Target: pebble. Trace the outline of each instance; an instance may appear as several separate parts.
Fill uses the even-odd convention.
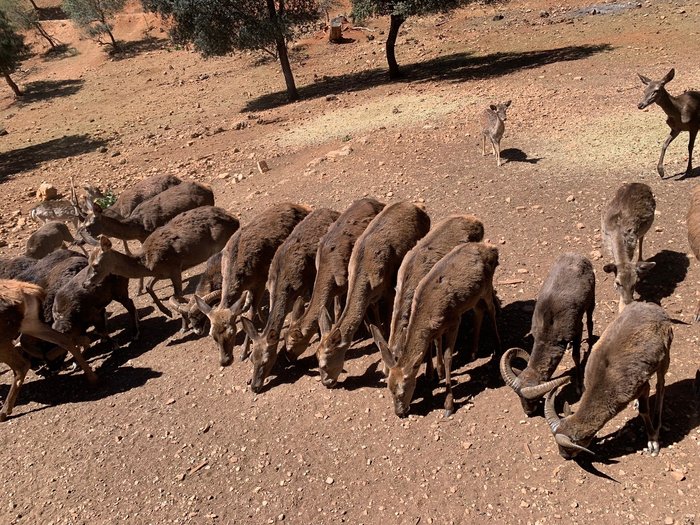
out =
[[[673,525],[674,521],[675,520],[671,517],[666,517],[664,520],[664,524],[667,525]]]
[[[575,197],[572,193],[571,195],[567,196],[566,201],[567,202],[573,202],[575,201]]]
[[[325,481],[326,484],[331,485],[334,483],[334,479],[331,477],[327,477]]]
[[[583,229],[585,228],[585,224],[584,224],[580,222],[579,221],[576,225],[576,228],[579,229]]]

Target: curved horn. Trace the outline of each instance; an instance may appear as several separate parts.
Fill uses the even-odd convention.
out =
[[[562,434],[555,434],[555,440],[558,445],[568,449],[572,449],[588,453],[588,454],[595,455],[595,453],[588,449],[572,442],[568,435]]]
[[[98,240],[93,237],[83,228],[79,228],[77,232],[84,241],[93,246],[96,246],[100,244]]]
[[[190,308],[190,302],[186,303],[181,303],[176,300],[174,296],[171,296],[168,302],[171,308],[176,311],[181,315],[185,315],[189,314]],[[196,304],[193,300],[192,303]]]
[[[538,398],[544,395],[550,391],[566,384],[570,381],[570,376],[561,376],[561,377],[553,379],[538,385],[521,388],[519,394],[524,398],[530,400]]]
[[[522,348],[511,348],[502,355],[500,362],[500,369],[501,375],[506,385],[512,388],[517,393],[521,396],[521,390],[520,383],[517,376],[515,374],[512,369],[512,361],[516,356],[528,362],[531,356]]]
[[[222,290],[219,289],[211,292],[208,294],[204,295],[201,299],[206,303],[210,305],[213,305],[213,301],[219,300],[220,299],[222,294]],[[197,308],[196,303],[196,301],[191,307],[191,309]]]
[[[555,434],[560,424],[561,420],[558,415],[555,409],[554,404],[555,397],[559,389],[552,389],[547,395],[545,400],[544,411],[545,418],[553,434]]]

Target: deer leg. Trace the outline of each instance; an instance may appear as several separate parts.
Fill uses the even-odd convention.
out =
[[[694,317],[694,321],[696,322],[700,321],[700,300],[699,300],[697,305]]]
[[[444,407],[445,411],[444,416],[447,417],[451,416],[454,412],[454,402],[451,381],[451,366],[454,349],[458,334],[459,324],[456,324],[446,335],[446,344],[444,352],[445,376],[445,384],[446,394]]]
[[[172,317],[172,313],[166,308],[157,296],[153,290],[154,284],[160,280],[160,278],[152,277],[146,286],[146,291],[151,297],[154,303],[161,312],[168,317]]]
[[[654,412],[652,416],[652,423],[653,433],[649,435],[649,439],[648,448],[652,456],[658,456],[660,450],[659,441],[659,435],[661,424],[665,387],[665,374],[669,365],[667,362],[662,370],[657,371],[657,381],[655,395],[655,401]]]
[[[445,368],[443,352],[443,343],[442,336],[438,336],[434,341],[435,345],[437,366],[436,368],[437,372],[438,380],[445,379]]]
[[[576,389],[579,396],[583,394],[583,373],[581,363],[580,352],[582,337],[580,334],[575,337],[572,343],[572,357],[574,362],[575,368],[575,375]]]
[[[2,361],[6,363],[12,370],[14,377],[7,397],[0,411],[0,422],[5,421],[12,412],[19,391],[30,368],[30,362],[20,353],[19,349],[14,348],[11,342],[7,341],[5,345],[7,347],[1,353],[3,354]]]
[[[644,423],[647,434],[650,440],[653,433],[653,427],[650,415],[649,403],[649,399],[650,386],[648,382],[644,384],[635,404]]]
[[[74,359],[84,372],[89,382],[93,384],[97,382],[97,376],[83,356],[80,350],[71,339],[71,338],[54,330],[37,319],[28,318],[25,314],[20,331],[24,334],[44,340],[60,346],[70,352]]]
[[[694,144],[698,131],[698,129],[690,129],[689,132],[688,155],[689,156],[688,161],[686,172],[681,178],[682,179],[690,176],[692,169],[692,156],[693,152]]]
[[[133,334],[131,340],[133,341],[138,340],[140,336],[139,319],[138,312],[132,300],[128,296],[124,298],[115,298],[115,300],[125,308],[129,314],[132,322]]]
[[[482,156],[486,156],[486,134],[483,134],[482,132]]]
[[[586,313],[587,318],[586,320],[588,337],[588,341],[589,353],[592,347],[593,335],[593,312],[595,305],[595,301],[592,301],[592,306],[588,309]]]
[[[495,143],[496,148],[497,162],[497,166],[501,166],[500,147],[500,141],[499,141]]]
[[[638,244],[638,261],[643,261],[643,241],[644,235],[640,236]]]
[[[477,358],[478,350],[479,346],[480,334],[483,321],[484,311],[478,304],[473,310],[474,314],[473,331],[473,338],[471,342],[471,347],[469,355],[469,361],[473,361]]]
[[[665,175],[664,169],[663,167],[663,163],[666,151],[667,148],[674,139],[679,135],[680,131],[672,129],[669,135],[662,146],[660,157],[657,166],[657,171],[662,179]]]

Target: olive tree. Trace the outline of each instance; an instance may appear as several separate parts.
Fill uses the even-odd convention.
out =
[[[292,40],[320,16],[319,4],[317,0],[142,0],[145,8],[170,19],[172,23],[171,36],[175,42],[190,43],[204,55],[222,55],[237,50],[262,50],[272,55],[279,61],[286,83],[288,98],[295,101],[299,98],[287,51],[288,42]]]
[[[40,13],[39,9],[34,2],[22,0],[0,0],[0,10],[4,11],[9,20],[17,29],[24,30],[34,30],[43,38],[47,41],[50,46],[55,49],[58,43],[54,37],[49,34],[41,23],[39,17]]]
[[[110,20],[118,13],[123,10],[126,0],[63,0],[62,8],[73,21],[92,38],[95,38],[98,42],[102,43],[101,39],[103,35],[108,35],[113,50],[119,50],[120,47],[112,32],[113,26]]]
[[[352,0],[352,16],[359,21],[371,16],[390,16],[390,27],[386,43],[386,54],[389,70],[390,79],[396,79],[402,75],[395,57],[395,45],[399,30],[404,21],[410,16],[420,15],[438,12],[445,12],[469,3],[474,0]]]
[[[16,70],[28,49],[24,42],[23,36],[17,33],[4,11],[0,10],[0,71],[7,83],[14,93],[16,97],[21,97],[23,94],[10,75]]]

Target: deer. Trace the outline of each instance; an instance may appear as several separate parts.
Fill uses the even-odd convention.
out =
[[[285,319],[294,306],[292,317],[297,319],[301,314],[305,297],[310,297],[313,288],[316,272],[314,263],[320,240],[328,231],[330,226],[339,218],[339,212],[326,208],[320,208],[312,212],[299,222],[277,250],[271,262],[266,287],[269,297],[269,315],[262,331],[259,335],[255,323],[245,317],[241,317],[244,330],[252,343],[250,358],[253,366],[252,378],[250,384],[251,392],[260,393],[266,380],[277,360],[277,347],[281,338],[281,333]]]
[[[628,304],[632,302],[635,287],[639,280],[655,266],[654,262],[643,262],[643,243],[644,237],[653,223],[656,204],[651,188],[643,183],[627,183],[619,187],[614,197],[602,214],[602,230],[604,242],[608,250],[613,255],[614,263],[605,264],[603,270],[607,273],[611,273],[615,275],[614,285],[620,296],[618,307],[620,312]],[[638,257],[637,262],[632,262],[635,248],[638,244]]]
[[[589,350],[592,345],[593,329],[593,313],[595,306],[595,276],[592,264],[586,257],[573,253],[564,253],[557,259],[539,291],[533,315],[530,333],[535,340],[531,354],[520,348],[511,348],[503,354],[500,364],[501,375],[505,383],[519,395],[524,412],[529,416],[535,415],[543,396],[555,387],[562,385],[569,381],[569,377],[565,376],[550,380],[567,349],[571,348],[575,367],[577,390],[582,393],[583,373],[580,356],[583,328],[582,317],[586,316]],[[516,356],[528,362],[526,367],[517,377],[512,368],[512,361]]]
[[[264,297],[265,287],[270,266],[277,250],[294,229],[312,210],[306,206],[289,203],[281,203],[267,209],[242,228],[239,235],[232,237],[223,249],[222,264],[222,288],[204,297],[194,296],[198,308],[210,319],[210,335],[216,343],[219,350],[221,366],[229,366],[233,361],[233,350],[238,333],[236,323],[239,317],[245,312],[252,309],[252,315],[260,317],[260,307]],[[246,337],[242,359],[247,359],[250,352],[250,339]],[[220,297],[218,305],[212,308],[208,303]]]
[[[350,259],[348,273],[348,289],[344,308],[338,320],[331,326],[328,310],[322,310],[320,327],[323,335],[316,351],[322,384],[330,389],[335,386],[342,371],[346,353],[352,343],[354,335],[363,321],[368,308],[372,308],[377,318],[379,317],[377,303],[382,299],[388,304],[392,304],[397,272],[404,257],[430,229],[430,218],[423,208],[409,202],[403,201],[385,207],[372,221],[355,243]]]
[[[416,384],[416,378],[421,365],[434,340],[438,342],[438,353],[443,355],[445,374],[445,418],[454,413],[454,402],[451,383],[451,364],[462,314],[474,309],[474,337],[471,354],[476,355],[484,312],[488,313],[498,342],[498,347],[492,357],[497,360],[500,353],[500,340],[496,323],[496,313],[494,301],[493,276],[498,263],[498,251],[496,247],[482,243],[461,243],[439,260],[421,280],[416,288],[412,301],[409,323],[401,331],[397,344],[400,349],[395,355],[376,326],[372,326],[372,331],[379,347],[383,361],[388,370],[387,385],[393,399],[395,414],[399,417],[407,417]]]
[[[478,242],[482,240],[484,235],[484,227],[482,222],[474,216],[468,215],[455,214],[445,218],[432,227],[428,234],[417,242],[404,258],[398,271],[396,291],[392,312],[388,345],[395,357],[400,357],[396,352],[400,351],[397,344],[400,335],[407,326],[410,318],[412,300],[417,286],[423,277],[431,270],[433,266],[457,245],[468,242]],[[427,362],[432,363],[430,356]],[[438,361],[443,356],[438,355]]]
[[[25,251],[25,256],[36,259],[40,259],[52,252],[65,246],[63,242],[74,243],[74,239],[65,223],[56,221],[49,221],[42,226],[27,239]]]
[[[297,319],[292,319],[287,331],[285,341],[285,355],[289,361],[295,361],[307,348],[311,339],[319,328],[318,322],[324,307],[328,309],[335,302],[338,306],[334,320],[338,321],[340,304],[339,300],[347,291],[349,261],[354,244],[377,214],[381,212],[385,205],[372,198],[363,198],[353,202],[339,217],[320,240],[315,260],[316,274],[311,298],[303,314]]]
[[[180,302],[184,301],[182,294],[182,272],[205,261],[212,255],[223,248],[227,241],[239,227],[239,220],[222,208],[211,206],[203,206],[181,213],[164,226],[158,228],[146,238],[138,255],[128,255],[115,251],[108,236],[100,236],[99,243],[89,255],[89,269],[85,282],[85,286],[91,286],[102,281],[109,275],[118,275],[129,278],[151,277],[146,289],[157,307],[165,316],[172,317],[172,313],[163,304],[153,290],[154,284],[163,279],[169,279],[173,287],[173,296]]]
[[[691,192],[690,205],[686,217],[687,235],[689,244],[696,260],[700,260],[700,186],[695,186]],[[700,321],[700,300],[696,308],[694,316],[694,322]]]
[[[675,69],[671,69],[661,80],[655,81],[638,73],[641,82],[645,85],[643,99],[638,105],[638,109],[642,110],[654,103],[659,105],[667,116],[666,122],[671,130],[662,147],[659,160],[657,164],[657,171],[662,179],[665,175],[663,164],[666,151],[671,142],[683,131],[689,131],[688,156],[688,162],[686,171],[679,179],[683,179],[691,176],[692,168],[692,158],[694,143],[700,127],[700,91],[687,91],[680,95],[674,97],[667,92],[665,85],[675,77]]]
[[[584,378],[585,388],[576,412],[564,418],[559,417],[555,408],[555,397],[559,389],[554,387],[547,395],[545,402],[545,417],[563,458],[572,459],[581,452],[594,454],[588,447],[595,435],[607,422],[618,414],[632,401],[638,400],[638,408],[644,422],[648,438],[647,449],[652,457],[658,456],[660,449],[659,440],[665,385],[665,376],[670,363],[670,348],[673,338],[672,322],[661,307],[652,303],[637,302],[628,305],[606,329],[593,347],[586,365]],[[653,413],[649,407],[650,379],[656,374],[656,391]]]
[[[507,120],[506,111],[511,106],[511,99],[503,103],[492,104],[482,112],[481,116],[482,132],[482,156],[486,156],[486,144],[487,138],[490,142],[492,147],[492,154],[497,156],[497,166],[501,167],[500,146],[500,142],[505,130],[505,121]]]
[[[13,280],[0,280],[0,345],[0,361],[5,363],[11,368],[14,377],[7,397],[0,411],[0,422],[5,421],[12,412],[18,395],[31,364],[21,348],[15,345],[15,341],[22,335],[34,337],[60,346],[71,353],[84,372],[87,379],[91,384],[97,384],[97,376],[83,357],[79,349],[69,337],[54,330],[39,320],[39,313],[44,296],[44,291],[39,285]]]
[[[204,297],[215,292],[220,293],[222,286],[222,278],[221,263],[223,255],[223,251],[219,251],[210,257],[206,263],[205,268],[198,281],[194,294],[186,304],[182,304],[176,301],[172,297],[169,301],[169,308],[181,314],[182,320],[181,332],[183,333],[190,329],[198,336],[204,335],[207,321],[207,318],[197,306],[194,296]],[[232,237],[231,239],[240,235],[240,228]]]

